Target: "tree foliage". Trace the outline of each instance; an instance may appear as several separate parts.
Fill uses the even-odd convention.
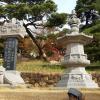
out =
[[[61,14],[57,13],[53,13],[53,15],[52,13],[48,20],[47,25],[47,26],[52,27],[53,26],[57,26],[62,27],[65,23],[66,25],[66,20],[67,14],[63,13]]]
[[[66,23],[67,15],[68,14],[61,13],[63,14],[56,13],[57,7],[57,5],[51,0],[1,0],[3,1],[7,3],[9,3],[3,7],[0,8],[1,10],[0,14],[2,14],[1,12],[3,12],[5,16],[6,16],[10,19],[14,18],[13,17],[19,20],[26,20],[27,22],[28,23],[23,23],[23,25],[25,28],[25,29],[29,36],[30,36],[37,47],[39,52],[40,58],[42,57],[43,59],[44,54],[43,45],[41,46],[42,41],[41,39],[37,39],[37,37],[42,37],[40,36],[34,36],[35,33],[33,32],[32,31],[29,27],[29,26],[33,26],[34,28],[38,30],[41,26],[41,29],[44,29],[48,27],[52,28],[57,27],[61,27]],[[39,21],[43,22],[39,24],[36,23]],[[46,19],[44,23],[44,18]]]
[[[94,37],[92,43],[86,46],[85,51],[86,51],[88,55],[90,60],[93,62],[99,61],[100,59],[100,0],[78,0],[77,3],[76,8],[77,16],[81,19],[82,23],[84,21],[87,23],[81,28],[81,32],[82,31],[87,34],[93,35]],[[84,19],[85,17],[85,21]]]
[[[5,2],[9,4],[13,3],[11,4],[16,3],[20,3],[18,2],[23,3],[35,3],[44,2],[46,0],[1,0],[3,2]]]
[[[96,20],[96,19],[100,18],[100,16],[97,15],[100,13],[100,12],[96,12],[100,10],[97,9],[99,9],[98,2],[100,5],[100,1],[99,3],[98,0],[78,0],[77,3],[75,10],[76,10],[77,14],[77,15],[81,20],[82,21],[86,21],[86,25],[90,24]]]
[[[32,51],[36,48],[29,36],[27,37],[26,37],[20,40],[19,43],[19,53],[21,51],[22,56],[27,57],[29,57]]]
[[[16,18],[20,20],[27,19],[26,16],[27,15],[34,17],[32,18],[36,20],[36,17],[38,21],[38,18],[42,18],[45,14],[49,14],[56,11],[57,7],[54,2],[53,2],[50,0],[49,0],[42,2],[38,3],[39,2],[37,0],[33,2],[29,3],[24,1],[28,1],[27,0],[23,1],[25,0],[22,0],[23,2],[20,1],[20,2],[16,4],[17,3],[11,3],[11,2],[7,5],[3,8],[5,8],[4,11],[9,18],[15,17]],[[37,2],[37,3],[33,3],[36,2]]]
[[[88,54],[89,59],[93,62],[95,62],[100,61],[100,34],[96,35],[95,35],[93,39],[92,43],[86,46],[85,50]]]

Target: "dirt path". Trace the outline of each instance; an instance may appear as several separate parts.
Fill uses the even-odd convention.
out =
[[[48,88],[40,88],[26,89],[24,88],[20,89],[20,88],[15,89],[5,88],[1,88],[0,91],[0,100],[68,100],[67,90],[60,90]],[[91,90],[85,89],[86,90],[81,90],[84,95],[85,95],[85,99],[88,100],[100,100],[100,91],[99,89],[95,89]]]

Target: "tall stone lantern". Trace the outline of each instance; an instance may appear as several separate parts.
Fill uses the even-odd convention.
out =
[[[65,35],[65,36],[58,38],[58,44],[63,45],[61,46],[66,47],[66,52],[63,59],[61,61],[62,65],[63,65],[67,68],[64,74],[63,76],[62,74],[61,80],[57,83],[57,87],[76,88],[98,88],[98,86],[92,79],[91,75],[86,72],[85,67],[90,64],[90,60],[87,59],[87,54],[84,53],[84,45],[85,45],[91,42],[93,37],[94,36],[90,36],[83,34],[85,33],[79,33],[79,26],[80,22],[79,18],[77,18],[75,11],[72,11],[71,18],[69,20],[68,24],[70,25],[71,29],[70,33]]]

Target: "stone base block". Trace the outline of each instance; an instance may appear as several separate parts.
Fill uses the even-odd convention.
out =
[[[61,87],[72,88],[98,88],[98,85],[92,80],[92,76],[86,72],[84,67],[80,67],[76,68],[72,67],[74,68],[70,67],[72,68],[68,68],[64,74],[63,76],[62,74],[61,80],[57,83],[57,87]]]
[[[11,70],[9,71],[5,71],[4,74],[4,83],[7,84],[15,85],[16,87],[16,85],[25,84],[24,81],[20,75],[20,72]]]

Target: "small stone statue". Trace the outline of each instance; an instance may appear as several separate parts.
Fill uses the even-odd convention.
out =
[[[75,11],[76,10],[72,10],[71,18],[69,19],[68,24],[70,25],[74,24],[79,25],[80,24],[80,20],[81,19],[77,18]]]
[[[68,21],[69,26],[70,24],[71,30],[71,34],[79,34],[80,19],[78,18],[77,17],[75,11],[76,10],[73,10],[71,15]]]
[[[84,100],[82,93],[76,89],[72,88],[70,88],[68,92],[69,100]]]

